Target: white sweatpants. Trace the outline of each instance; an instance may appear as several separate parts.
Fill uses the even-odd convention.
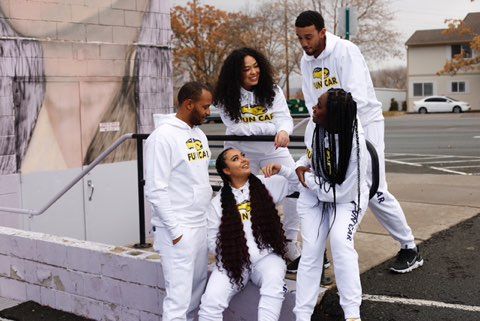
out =
[[[166,296],[163,301],[163,321],[177,321],[194,320],[195,311],[199,304],[201,296],[205,288],[207,277],[208,254],[207,243],[207,228],[203,227],[193,228],[183,227],[183,235],[181,240],[177,244],[173,245],[170,237],[166,229],[157,227],[154,236],[154,249],[160,254],[165,283]]]
[[[307,204],[304,200],[305,193],[312,193],[306,189],[302,189],[300,195],[297,208],[301,221],[301,234],[303,242],[302,253],[297,273],[296,300],[294,311],[297,321],[310,321],[315,306],[319,295],[324,253],[327,237],[329,237],[334,266],[334,271],[340,298],[340,302],[346,318],[360,318],[360,310],[362,291],[361,287],[357,252],[354,247],[354,236],[366,209],[367,197],[361,212],[357,214],[353,203],[337,204],[335,218],[333,208],[329,210],[322,214],[323,203]],[[331,231],[327,233],[331,225]]]
[[[258,321],[278,321],[285,292],[285,284],[284,280],[286,269],[286,265],[283,259],[275,254],[269,254],[264,257],[252,265],[250,275],[247,270],[244,274],[244,285],[250,280],[256,285],[260,287],[260,300],[258,306]],[[206,290],[201,300],[199,315],[199,321],[214,321],[223,320],[223,312],[228,306],[233,296],[240,291],[237,286],[232,286],[226,272],[215,267],[209,279]]]
[[[399,242],[402,248],[416,248],[412,231],[408,224],[404,213],[398,201],[388,190],[385,172],[385,161],[384,124],[384,120],[373,122],[364,127],[365,133],[365,138],[372,143],[375,148],[378,155],[379,163],[379,187],[377,193],[369,202],[369,207],[379,221],[395,240]],[[366,177],[370,180],[369,185],[371,184],[371,170]]]
[[[256,152],[252,152],[256,148],[251,148],[252,142],[226,142],[225,147],[231,147],[241,150],[250,159],[251,173],[258,174],[261,168],[272,163],[276,163],[295,169],[295,161],[287,148],[277,148],[279,149],[265,148],[268,153]],[[299,231],[299,227],[300,221],[297,212],[296,207],[297,200],[293,198],[285,198],[281,204],[284,211],[283,226],[287,240],[290,240],[287,249],[287,257],[290,261],[296,259],[300,254],[296,244]],[[266,146],[269,144],[261,143],[252,143],[255,144],[262,144]]]

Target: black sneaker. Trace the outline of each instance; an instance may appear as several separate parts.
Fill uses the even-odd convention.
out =
[[[391,271],[398,273],[406,273],[410,272],[415,269],[422,266],[424,262],[419,252],[419,249],[417,245],[417,249],[401,249],[398,253],[396,259],[394,263],[390,268]]]
[[[294,260],[287,264],[287,272],[290,273],[297,273],[299,263],[300,259],[300,256]]]

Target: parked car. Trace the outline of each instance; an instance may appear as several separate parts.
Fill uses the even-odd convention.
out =
[[[424,114],[432,112],[449,112],[458,113],[468,111],[471,109],[470,104],[466,102],[456,100],[452,98],[444,96],[430,96],[423,99],[414,102],[414,111],[419,113]]]
[[[216,107],[212,105],[211,107],[210,105],[210,116],[207,117],[205,121],[207,123],[212,122],[217,123],[221,123],[222,121],[220,115],[219,109]]]

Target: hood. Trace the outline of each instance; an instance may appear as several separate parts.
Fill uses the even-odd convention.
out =
[[[317,58],[316,57],[307,55],[304,51],[303,56],[306,61],[312,61],[316,59],[324,59],[328,57],[334,50],[335,47],[337,43],[340,39],[339,37],[327,31],[326,34],[326,47]]]
[[[188,124],[176,117],[176,113],[172,113],[170,114],[153,114],[154,124],[155,128],[157,128],[161,125],[165,124],[169,124],[176,127],[183,129],[191,129],[191,128]]]

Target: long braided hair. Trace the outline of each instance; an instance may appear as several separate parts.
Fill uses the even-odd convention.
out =
[[[273,75],[274,75],[273,67],[265,56],[260,52],[252,48],[245,47],[232,51],[225,60],[220,72],[220,74],[215,89],[215,105],[222,106],[229,117],[235,122],[239,122],[241,118],[241,106],[240,101],[241,97],[242,73],[244,66],[244,58],[249,55],[255,59],[260,69],[259,82],[253,89],[257,102],[267,108],[272,105],[275,96]]]
[[[222,216],[216,243],[216,252],[217,266],[221,263],[223,267],[226,271],[232,285],[236,285],[241,288],[243,287],[243,271],[246,269],[250,271],[251,265],[247,243],[240,214],[238,210],[236,201],[230,183],[230,177],[224,173],[224,169],[228,167],[225,161],[226,152],[233,148],[227,148],[216,158],[216,169],[223,182],[223,186],[221,190],[221,196]],[[285,259],[286,249],[286,239],[284,234],[283,227],[271,195],[259,178],[250,173],[249,179],[250,201],[251,211],[250,215],[252,224],[253,235],[259,250],[268,249]]]
[[[312,168],[315,175],[319,179],[319,183],[327,194],[333,188],[334,204],[323,203],[324,209],[329,206],[333,206],[334,210],[334,217],[336,217],[336,184],[341,185],[345,179],[351,155],[354,135],[356,140],[357,166],[357,198],[356,211],[360,212],[360,152],[357,115],[357,105],[350,93],[338,88],[328,89],[327,106],[327,117],[326,121],[327,125],[323,127],[317,124],[314,131],[312,143]]]

